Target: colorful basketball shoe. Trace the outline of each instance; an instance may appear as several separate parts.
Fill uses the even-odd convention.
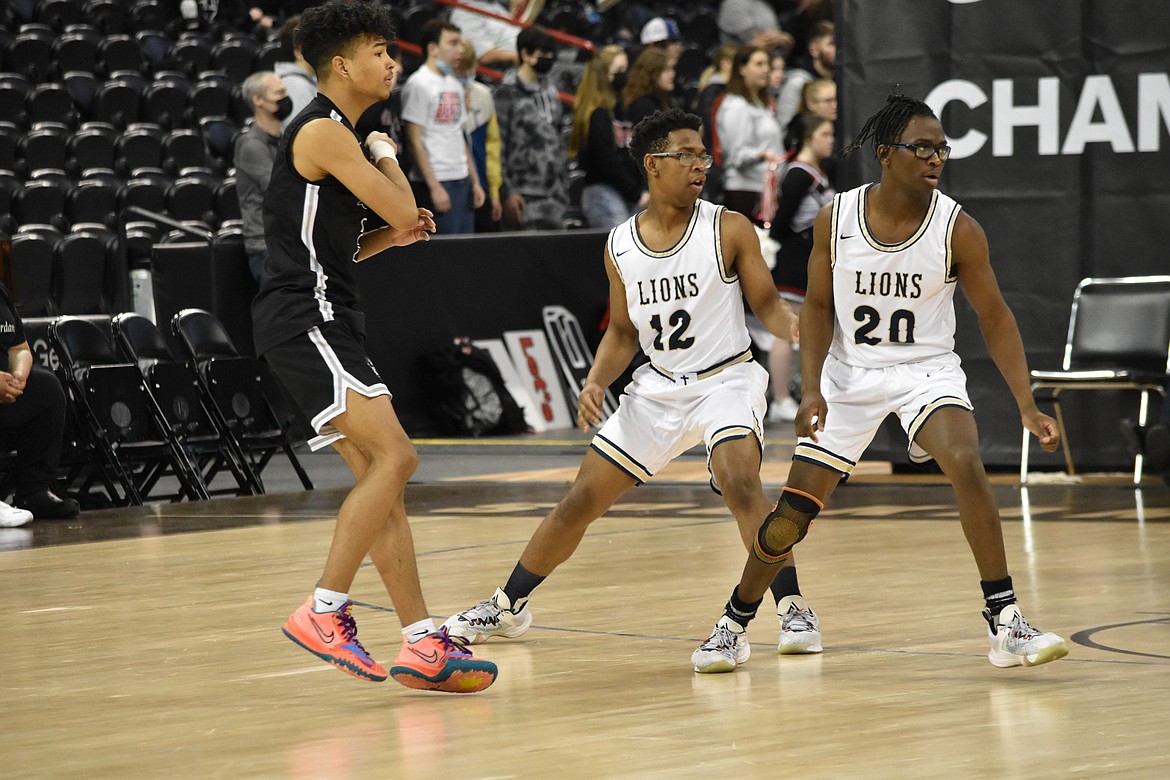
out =
[[[746,636],[745,629],[724,614],[717,622],[710,637],[692,654],[691,660],[695,673],[717,673],[733,671],[737,666],[746,663],[750,656],[750,645]]]
[[[982,612],[987,621],[990,644],[989,660],[994,666],[1004,668],[1019,666],[1030,667],[1050,662],[1066,656],[1069,652],[1065,640],[1055,634],[1041,632],[1027,624],[1016,603],[1004,608],[998,617],[993,619],[987,609]]]
[[[455,693],[472,693],[484,690],[494,683],[498,672],[496,665],[490,661],[475,659],[467,648],[467,640],[449,634],[445,625],[439,631],[430,634],[414,643],[405,642],[390,672],[396,681],[407,687]]]
[[[819,628],[819,618],[807,605],[801,595],[793,595],[782,598],[777,607],[777,613],[780,623],[780,638],[778,648],[779,654],[814,654],[822,652],[821,635]]]
[[[352,602],[346,601],[337,612],[317,613],[312,611],[314,597],[310,596],[303,606],[294,612],[283,627],[284,634],[294,642],[320,658],[355,677],[377,682],[385,680],[387,676],[386,670],[371,658],[356,637],[356,624],[351,614]]]
[[[532,623],[532,616],[528,606],[528,598],[520,599],[514,607],[504,592],[498,588],[489,600],[483,601],[473,607],[451,616],[443,625],[448,631],[450,635],[464,639],[468,644],[476,644],[484,642],[491,637],[516,638],[526,632]]]

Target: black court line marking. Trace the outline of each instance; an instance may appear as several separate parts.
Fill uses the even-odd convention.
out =
[[[1087,629],[1074,633],[1070,639],[1077,644],[1086,647],[1112,653],[1150,658],[1170,660],[1170,655],[1142,652],[1113,647],[1093,640],[1093,635],[1109,630],[1137,625],[1170,624],[1170,617],[1163,617],[1154,619],[1134,621],[1095,627]],[[1166,614],[1164,613],[1151,613],[1155,614]]]
[[[694,645],[701,643],[707,637],[686,637],[653,635],[630,632],[619,632],[534,625],[529,629],[580,635],[641,639],[655,641],[683,642]],[[901,650],[885,648],[836,646],[830,646],[831,653],[883,654],[915,656],[965,658],[986,658],[986,653],[973,653]],[[1063,666],[1070,663],[1089,664],[1165,666],[1169,664],[1151,661],[1126,661],[1114,659],[1086,659],[1065,657],[1061,660]],[[395,614],[396,610],[391,607],[351,600],[354,605],[385,613]],[[773,643],[752,642],[754,648],[774,647]],[[447,619],[443,616],[431,615],[432,620],[441,621]],[[1164,620],[1139,622],[1170,622],[1168,618]],[[1166,658],[1166,656],[1150,655],[1154,658]],[[1108,648],[1096,645],[1085,645],[1092,647]],[[1140,653],[1130,652],[1135,655],[1149,655]],[[824,654],[806,654],[813,656],[819,656]],[[503,646],[502,642],[494,646]],[[1124,653],[1129,651],[1116,651]]]

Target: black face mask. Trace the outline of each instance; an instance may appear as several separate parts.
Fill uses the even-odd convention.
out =
[[[288,95],[275,102],[276,102],[277,108],[274,114],[275,119],[282,121],[292,113],[293,105],[292,99]]]
[[[626,71],[619,71],[613,75],[612,86],[616,93],[620,93],[626,84],[627,79],[627,75]]]
[[[535,72],[540,75],[545,75],[550,71],[554,63],[554,57],[550,56],[545,56],[541,57],[538,57],[532,67]]]

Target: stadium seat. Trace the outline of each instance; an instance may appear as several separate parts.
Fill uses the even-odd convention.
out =
[[[7,132],[0,131],[0,171],[13,172],[17,169],[17,147],[20,136],[19,132],[10,134]]]
[[[135,170],[142,168],[161,168],[163,161],[163,142],[164,132],[157,124],[137,123],[125,129],[117,141],[117,159],[116,170],[126,175],[132,175]]]
[[[222,181],[215,189],[215,210],[220,222],[221,226],[241,219],[237,189],[236,178],[229,176]]]
[[[171,19],[166,9],[155,0],[140,0],[131,6],[128,18],[129,26],[136,31],[157,31],[165,30]],[[134,1],[128,0],[127,5]]]
[[[69,0],[38,0],[35,15],[36,21],[47,25],[58,31],[64,30],[67,25],[82,21],[82,9],[80,3]]]
[[[42,122],[57,122],[72,126],[77,125],[78,115],[71,94],[59,83],[45,83],[36,85],[26,97],[26,113],[30,126]]]
[[[198,131],[190,129],[180,129],[172,131],[166,135],[163,141],[163,168],[172,173],[181,175],[184,170],[192,167],[207,168],[211,167],[206,145],[202,137]]]
[[[234,153],[234,142],[240,131],[239,126],[233,121],[225,117],[207,117],[199,121],[201,131],[209,151],[221,170],[226,170],[232,166]]]
[[[193,78],[199,73],[209,68],[211,64],[212,45],[209,41],[201,36],[197,37],[181,38],[172,45],[169,54],[169,58],[176,69],[180,70]]]
[[[52,298],[52,283],[55,240],[51,237],[27,233],[13,236],[9,260],[12,282],[12,291],[18,310],[22,317],[50,316],[57,313]]]
[[[151,71],[168,68],[172,62],[169,56],[169,52],[172,44],[169,38],[162,32],[157,29],[148,29],[137,32],[135,36],[148,63]]]
[[[53,123],[43,123],[24,135],[17,146],[22,159],[17,162],[23,168],[22,172],[29,176],[32,172],[50,169],[65,172],[68,157],[67,148],[70,131],[66,127]]]
[[[108,266],[107,247],[95,234],[74,232],[64,236],[55,248],[56,262],[54,284],[54,296],[60,314],[72,314],[109,313],[103,294],[107,281]]]
[[[113,172],[115,167],[117,135],[113,128],[103,129],[96,125],[91,125],[77,131],[69,138],[68,145],[69,161],[73,170],[80,176],[93,169],[101,169]]]
[[[61,84],[68,93],[79,116],[83,120],[89,118],[92,114],[94,100],[100,83],[92,72],[72,70],[64,73],[61,79]]]
[[[6,72],[0,74],[0,116],[3,120],[21,126],[26,126],[25,100],[32,87],[27,77],[18,73]]]
[[[53,55],[57,64],[58,72],[63,73],[71,71],[83,71],[94,74],[98,60],[98,43],[100,39],[95,40],[93,36],[78,32],[70,32],[57,37],[52,46]]]
[[[124,128],[133,123],[138,121],[141,105],[140,91],[130,84],[120,79],[112,79],[102,85],[95,94],[91,117],[96,120],[110,123],[120,128]]]
[[[99,224],[110,227],[114,225],[116,220],[118,193],[117,185],[109,181],[91,179],[78,182],[68,191],[67,214],[72,224]]]
[[[165,129],[174,129],[182,126],[186,109],[188,88],[171,80],[157,80],[147,88],[143,96],[142,118],[146,121],[154,123]]]
[[[126,7],[122,0],[88,0],[84,6],[84,14],[86,19],[100,32],[105,35],[120,34],[124,33],[126,28]]]
[[[132,178],[123,185],[118,193],[118,207],[121,211],[133,205],[156,213],[162,212],[165,202],[165,188],[158,183],[144,178]]]
[[[213,189],[206,181],[195,177],[179,177],[166,191],[166,201],[167,215],[179,221],[194,220],[210,224],[216,222]]]
[[[54,73],[52,50],[53,33],[44,34],[38,31],[22,31],[8,44],[4,59],[10,70],[25,76],[32,82],[37,83],[47,81]]]
[[[57,182],[48,180],[33,180],[27,182],[14,198],[13,211],[18,225],[32,223],[52,225],[60,230],[66,230],[68,223],[64,214],[67,194],[66,187]]]
[[[144,57],[137,40],[127,34],[107,34],[99,45],[99,55],[104,73],[110,76],[115,72],[124,70],[137,72],[141,72],[145,65]]]
[[[193,86],[188,96],[188,106],[192,116],[196,120],[214,116],[228,116],[231,110],[231,93],[232,85],[228,83],[219,83],[210,79],[202,79]]]
[[[28,23],[33,22],[35,18],[36,0],[8,0],[9,7],[17,22],[22,23]]]
[[[241,82],[252,73],[257,47],[253,39],[243,38],[237,38],[222,41],[211,50],[211,62],[213,67],[226,73],[233,82]]]
[[[121,81],[133,87],[137,92],[141,93],[145,91],[151,80],[139,70],[118,70],[108,74],[107,81]]]
[[[276,62],[282,60],[281,47],[279,40],[266,43],[259,48],[256,53],[254,59],[254,69],[258,71],[261,70],[274,70]]]

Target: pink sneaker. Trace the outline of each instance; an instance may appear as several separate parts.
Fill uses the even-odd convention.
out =
[[[290,616],[283,628],[284,634],[294,642],[327,662],[356,677],[377,682],[385,680],[387,676],[386,670],[371,658],[356,637],[356,624],[351,614],[352,602],[346,601],[337,612],[317,613],[312,610],[313,600],[311,595],[306,602]]]

